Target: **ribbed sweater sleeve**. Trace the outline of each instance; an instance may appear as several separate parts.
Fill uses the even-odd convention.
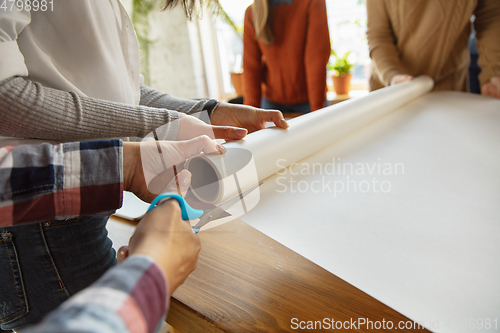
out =
[[[9,136],[13,137],[63,141],[74,141],[90,139],[134,136],[143,137],[156,128],[179,117],[177,112],[152,107],[131,105],[80,96],[72,92],[67,92],[42,86],[43,85],[18,77],[14,77],[0,82],[0,110],[2,117],[0,124],[0,136]]]
[[[262,76],[261,51],[258,44],[253,23],[251,6],[247,8],[245,13],[244,26],[244,33],[243,42],[244,46],[243,59],[244,100],[244,104],[256,107],[260,107],[262,94],[261,86]]]
[[[481,68],[481,72],[479,78],[481,85],[487,82],[492,76],[500,76],[500,38],[498,35],[500,31],[500,1],[496,0],[479,0],[475,12],[476,18],[474,25],[476,32],[477,44],[479,56],[478,63]]]
[[[145,85],[141,85],[141,94],[140,105],[142,105],[150,107],[174,110],[190,115],[197,113],[202,111],[204,107],[208,100],[206,99],[198,100],[178,98],[165,93],[161,92],[150,87]]]
[[[367,8],[367,37],[369,46],[370,56],[375,66],[375,70],[381,82],[386,86],[388,86],[392,77],[397,74],[404,74],[404,68],[401,63],[390,21],[385,7],[387,2],[380,0],[367,0],[366,4]]]
[[[325,107],[326,97],[326,67],[330,54],[330,45],[328,25],[326,8],[326,4],[324,0],[313,0],[310,4],[308,15],[306,44],[305,47],[305,56],[304,60],[307,86],[308,98],[312,111]]]

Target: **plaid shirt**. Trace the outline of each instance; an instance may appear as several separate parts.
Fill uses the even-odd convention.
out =
[[[54,146],[49,144],[33,145],[23,145],[16,147],[8,147],[0,148],[0,227],[15,225],[30,222],[36,222],[51,219],[66,219],[83,215],[109,215],[121,206],[123,185],[122,160],[122,144],[120,140],[98,141],[67,143]]]
[[[123,185],[122,158],[122,142],[117,140],[59,144],[55,146],[47,144],[0,148],[0,227],[9,226],[52,219],[64,219],[91,214],[108,215],[121,206]],[[146,256],[134,255],[109,271],[94,284],[73,297],[50,314],[42,323],[22,332],[93,332],[97,333],[114,332],[153,332],[157,330],[167,310],[169,295],[165,276],[152,259]]]
[[[165,278],[163,273],[150,257],[139,255],[133,255],[120,264],[109,271],[90,287],[85,289],[71,298],[46,317],[41,323],[22,331],[24,333],[60,333],[139,333],[154,332],[159,330],[167,312],[169,295]]]

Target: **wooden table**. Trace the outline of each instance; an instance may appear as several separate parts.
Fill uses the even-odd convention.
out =
[[[359,323],[358,319],[362,318],[374,324],[392,321],[395,328],[401,320],[406,323],[409,319],[346,282],[241,221],[237,219],[223,225],[200,233],[202,245],[197,268],[177,290],[172,297],[167,322],[181,333],[202,332],[291,332],[302,321],[304,326],[309,321],[320,321],[332,319],[339,322]],[[108,231],[116,249],[127,243],[135,227],[135,223],[112,216],[108,224]],[[399,332],[424,332],[424,329],[406,329]],[[352,331],[361,332],[368,331],[365,326]],[[314,333],[322,330],[307,330]]]
[[[297,318],[295,326],[301,321],[322,321],[326,318],[332,318],[336,321],[355,321],[359,318],[365,318],[373,322],[392,321],[395,327],[401,321],[410,320],[344,281],[239,220],[235,220],[219,227],[205,231],[199,234],[202,243],[202,247],[197,268],[174,294],[171,301],[167,322],[180,332],[291,332],[292,318]],[[407,329],[412,332],[424,332],[424,329]],[[352,331],[367,331],[365,328]]]

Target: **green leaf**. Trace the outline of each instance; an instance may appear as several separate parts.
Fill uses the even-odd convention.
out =
[[[339,57],[336,52],[332,49],[331,52],[331,56],[329,61],[327,65],[328,70],[331,71],[335,71],[335,75],[338,76],[342,76],[347,74],[351,71],[354,66],[348,59],[349,54],[350,55],[351,51],[345,53],[343,56]]]

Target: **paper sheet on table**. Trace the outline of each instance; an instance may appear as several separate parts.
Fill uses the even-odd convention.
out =
[[[229,143],[226,147],[244,147],[252,152],[260,179],[264,179],[259,204],[240,219],[429,329],[436,332],[500,331],[500,189],[500,101],[471,94],[447,92],[425,94],[431,87],[424,77],[405,86],[391,87],[375,94],[321,112],[332,112],[333,120],[322,114],[304,116],[290,121],[290,131],[272,129],[254,133],[241,142]],[[312,315],[304,320],[323,320]],[[278,171],[290,163],[296,163],[286,169]]]
[[[432,93],[415,101],[357,133],[302,160],[299,164],[266,179],[261,189],[261,201],[257,207],[240,219],[398,311],[435,332],[472,332],[471,319],[477,329],[481,323],[490,322],[490,331],[498,331],[500,318],[500,101],[459,93]],[[332,164],[337,165],[336,174],[326,168]],[[378,181],[379,189],[374,189],[373,180]],[[354,171],[350,171],[349,165],[354,165]]]
[[[131,192],[123,191],[123,200],[122,207],[117,210],[114,215],[125,219],[132,220],[132,221],[141,219],[149,208],[150,204],[141,200]]]
[[[283,130],[275,127],[262,130],[251,134],[242,140],[226,144],[227,152],[223,157],[218,154],[212,155],[202,155],[188,162],[186,166],[192,173],[191,185],[200,200],[216,205],[221,203],[228,198],[232,198],[264,179],[274,174],[285,167],[361,129],[365,126],[396,110],[401,106],[423,95],[432,89],[433,83],[431,78],[423,76],[402,84],[372,92],[369,96],[337,104],[302,116],[289,121],[289,129]],[[239,186],[234,185],[235,178],[239,179]],[[250,152],[250,157],[243,154],[244,150]],[[227,170],[231,170],[230,177],[226,177]],[[235,170],[240,170],[240,176],[236,175]]]
[[[436,332],[499,331],[500,319],[500,207],[500,101],[464,93],[427,93],[433,85],[429,78],[420,78],[411,82],[383,89],[362,98],[343,103],[291,120],[289,130],[269,129],[253,133],[242,141],[229,143],[227,147],[249,149],[255,162],[259,180],[264,180],[258,205],[241,219],[266,234],[398,311]],[[219,193],[216,198],[230,197],[235,193]],[[304,320],[323,320],[312,315]],[[293,163],[288,169],[280,170]]]

